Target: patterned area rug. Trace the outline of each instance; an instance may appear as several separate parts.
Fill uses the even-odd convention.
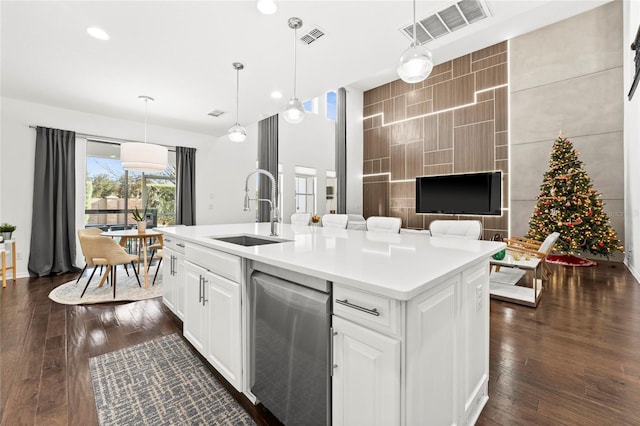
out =
[[[124,269],[118,268],[117,275],[116,298],[113,297],[113,288],[106,282],[102,288],[98,287],[100,281],[99,270],[94,276],[84,296],[80,298],[91,272],[86,273],[77,284],[75,280],[62,284],[51,291],[49,295],[50,299],[57,303],[70,305],[104,303],[118,301],[134,301],[148,299],[162,296],[163,292],[162,279],[162,269],[158,274],[155,285],[152,284],[156,266],[152,266],[149,272],[149,289],[144,289],[144,274],[140,274],[140,281],[142,288],[139,286],[134,274],[129,266],[129,276],[128,278]]]
[[[252,419],[215,378],[177,334],[174,334],[121,350],[94,357],[89,359],[98,416],[100,425],[183,425],[189,424],[216,425],[255,425]]]

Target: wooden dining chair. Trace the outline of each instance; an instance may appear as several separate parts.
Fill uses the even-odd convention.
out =
[[[91,257],[94,265],[101,265],[108,266],[107,270],[101,280],[101,286],[110,273],[113,290],[114,300],[116,296],[117,278],[116,273],[118,265],[124,265],[131,264],[133,268],[139,287],[141,285],[135,264],[138,260],[138,256],[127,253],[124,248],[117,243],[112,238],[104,236],[87,236],[85,239],[85,245],[87,256]],[[96,267],[92,273],[84,288],[80,297],[83,297],[95,272]]]
[[[151,250],[151,257],[148,263],[147,269],[147,273],[149,270],[154,258],[163,248],[163,240],[162,236],[159,236],[156,242],[148,246],[148,249]],[[158,257],[160,259],[158,263],[157,268],[161,268],[160,267],[162,261],[162,257]]]
[[[102,231],[100,228],[86,228],[84,229],[78,229],[77,233],[80,244],[81,250],[85,259],[85,264],[82,270],[77,279],[76,285],[88,267],[95,267],[95,266],[91,258],[87,256],[87,253],[85,237],[90,236],[99,236]]]
[[[153,278],[152,285],[155,285],[155,283],[158,273],[159,272],[161,263],[163,259],[163,252],[162,250],[158,250],[156,254],[156,255],[159,259],[158,265]]]

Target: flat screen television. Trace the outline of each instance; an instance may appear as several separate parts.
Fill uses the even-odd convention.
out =
[[[482,215],[501,215],[501,171],[491,172],[444,175],[416,177],[416,213],[424,213],[459,214]]]

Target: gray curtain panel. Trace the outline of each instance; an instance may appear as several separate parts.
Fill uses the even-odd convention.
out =
[[[60,274],[79,270],[73,264],[76,255],[75,216],[76,193],[75,188],[75,132],[41,127],[36,127],[36,139],[31,242],[28,265],[30,276],[46,276],[52,274]]]
[[[268,171],[273,175],[276,181],[276,201],[278,196],[277,192],[278,190],[277,184],[278,180],[278,116],[277,114],[259,121],[258,125],[258,167]],[[265,176],[259,173],[259,198],[266,199],[270,199],[271,193],[271,181]],[[268,222],[270,217],[269,207],[267,203],[261,202],[258,207],[257,222]]]
[[[347,213],[346,198],[347,168],[347,154],[346,149],[347,145],[346,130],[347,125],[346,110],[346,88],[339,88],[337,92],[336,101],[335,145],[335,153],[337,185],[337,214],[343,214]]]
[[[189,225],[187,226],[195,225],[195,192],[196,188],[195,184],[196,156],[196,149],[187,147],[176,147],[176,175],[177,179],[176,184],[176,224]]]

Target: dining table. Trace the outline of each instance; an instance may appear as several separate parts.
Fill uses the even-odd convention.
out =
[[[156,231],[145,229],[144,231],[136,229],[130,229],[128,230],[119,230],[102,232],[101,235],[116,238],[120,238],[119,245],[125,247],[129,239],[134,239],[141,240],[143,248],[142,249],[142,253],[144,265],[144,274],[145,288],[149,287],[147,250],[148,244],[148,240],[152,238],[156,238],[162,243],[162,233]],[[138,270],[139,272],[140,258],[140,250],[139,252]]]

